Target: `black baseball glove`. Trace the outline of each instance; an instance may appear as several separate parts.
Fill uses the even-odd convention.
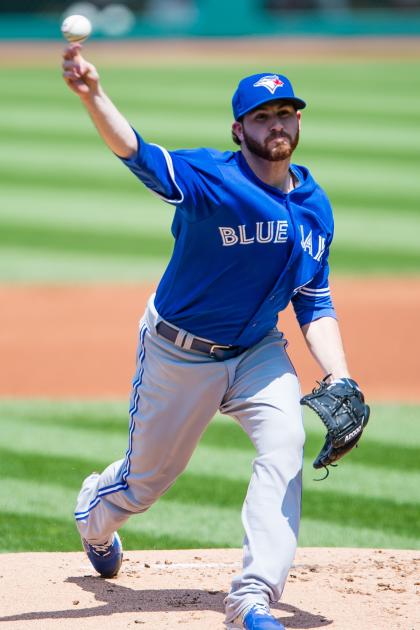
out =
[[[369,406],[364,403],[364,396],[354,380],[347,378],[338,379],[330,384],[327,383],[329,376],[328,374],[311,393],[303,397],[300,401],[302,405],[307,405],[317,413],[327,428],[327,432],[325,442],[320,452],[313,463],[315,469],[326,468],[328,474],[328,466],[333,464],[353,448],[357,444],[368,421],[370,412]]]

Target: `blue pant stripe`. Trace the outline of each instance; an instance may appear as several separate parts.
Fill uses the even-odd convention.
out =
[[[138,405],[140,397],[139,388],[141,386],[144,369],[143,365],[145,354],[144,337],[147,329],[145,325],[141,328],[140,341],[140,345],[141,351],[139,357],[139,372],[135,387],[136,391],[135,392],[133,403],[130,413],[129,442],[129,446],[126,453],[124,468],[122,475],[122,478],[125,483],[130,470],[130,458],[132,451],[132,438],[135,427],[135,422],[134,417],[138,410]]]
[[[111,485],[100,488],[95,497],[90,503],[86,511],[79,512],[75,512],[75,516],[76,520],[82,520],[87,517],[92,509],[98,505],[102,497],[129,488],[126,481],[130,468],[130,456],[132,452],[132,436],[135,428],[134,415],[138,409],[139,393],[138,388],[141,384],[143,375],[143,361],[145,356],[144,337],[147,330],[146,325],[143,325],[140,333],[140,352],[138,360],[139,370],[137,378],[133,383],[133,389],[136,389],[132,406],[129,412],[130,416],[129,439],[129,445],[126,454],[122,477],[123,482],[119,481]]]

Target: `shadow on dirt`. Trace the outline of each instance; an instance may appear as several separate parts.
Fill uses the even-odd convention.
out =
[[[79,602],[74,601],[72,608],[66,610],[29,612],[0,618],[0,622],[25,621],[49,619],[80,619],[92,617],[102,617],[125,613],[138,613],[138,622],[148,624],[141,620],[141,613],[150,612],[199,611],[215,611],[223,614],[224,608],[223,601],[227,593],[219,591],[209,591],[197,589],[157,589],[139,590],[125,587],[112,580],[106,580],[92,576],[66,578],[65,582],[75,584],[83,590],[93,594],[98,602],[103,602],[103,605],[85,608],[77,606]],[[323,627],[329,625],[333,622],[320,615],[316,615],[287,604],[280,603],[273,606],[273,611],[289,613],[284,618],[279,616],[279,620],[289,629],[306,629]],[[223,628],[223,617],[219,627]]]

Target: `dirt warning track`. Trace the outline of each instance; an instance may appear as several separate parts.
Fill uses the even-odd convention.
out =
[[[97,399],[125,398],[129,396],[137,341],[138,321],[155,286],[96,286],[79,287],[0,286],[0,397],[74,398]],[[359,381],[369,401],[382,400],[420,402],[420,381],[418,377],[420,338],[417,333],[420,314],[420,278],[415,278],[341,278],[332,282],[334,298],[352,374]],[[308,352],[292,311],[288,309],[280,318],[280,326],[289,341],[288,352],[301,379],[303,391],[308,391],[321,376],[319,368]]]

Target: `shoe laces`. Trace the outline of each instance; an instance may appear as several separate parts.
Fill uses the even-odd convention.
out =
[[[90,544],[90,546],[94,551],[96,553],[99,555],[105,555],[110,552],[110,547],[111,549],[112,544],[104,543],[106,544]]]

